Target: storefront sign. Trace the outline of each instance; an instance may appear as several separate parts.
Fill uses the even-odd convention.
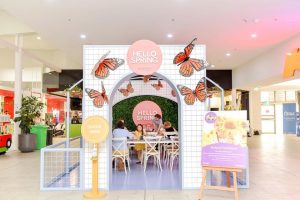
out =
[[[154,102],[152,101],[143,101],[136,105],[133,111],[132,116],[133,120],[136,125],[139,124],[145,125],[152,124],[152,120],[154,119],[154,115],[157,114],[163,115],[162,114],[161,108]]]
[[[128,50],[127,55],[127,62],[130,69],[134,72],[139,75],[150,75],[157,71],[160,67],[162,63],[162,53],[160,47],[153,42],[148,40],[139,40],[131,45]]]
[[[216,112],[207,112],[205,115],[204,126],[204,130],[202,136],[202,165],[207,166],[223,167],[238,168],[247,168],[248,164],[247,134],[247,132],[249,129],[249,125],[247,119],[247,111],[218,111]]]
[[[288,133],[292,134],[296,134],[296,103],[284,103],[283,106],[283,133],[289,134]]]
[[[89,142],[95,144],[99,143],[106,140],[107,137],[109,132],[109,126],[107,120],[106,121],[103,117],[97,116],[91,116],[84,120],[82,124],[81,131],[82,137]]]

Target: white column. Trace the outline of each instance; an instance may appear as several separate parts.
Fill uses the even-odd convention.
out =
[[[15,75],[14,94],[14,111],[15,113],[19,109],[21,105],[22,95],[22,55],[23,39],[23,35],[21,34],[17,34],[15,38],[15,45],[17,46],[17,50],[15,52]],[[19,127],[19,123],[15,123],[14,127],[14,131],[12,145],[12,150],[16,150],[18,146],[18,136],[21,132],[20,128]]]
[[[251,90],[249,94],[249,99],[250,119],[250,123],[252,128],[254,129],[261,130],[261,106],[260,95],[260,91],[257,91]]]

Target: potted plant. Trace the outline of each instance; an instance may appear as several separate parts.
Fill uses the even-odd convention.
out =
[[[21,152],[31,152],[35,150],[36,146],[36,135],[32,134],[30,134],[30,130],[33,125],[35,125],[34,119],[35,121],[35,119],[40,117],[44,104],[40,101],[39,101],[37,97],[32,96],[22,97],[22,104],[20,109],[16,112],[16,116],[14,119],[15,122],[20,122],[19,124],[20,130],[21,128],[21,133],[18,137],[18,147]]]

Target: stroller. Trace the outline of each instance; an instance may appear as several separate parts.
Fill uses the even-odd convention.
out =
[[[60,136],[64,135],[65,133],[65,124],[63,123],[58,123],[54,128],[53,137]]]

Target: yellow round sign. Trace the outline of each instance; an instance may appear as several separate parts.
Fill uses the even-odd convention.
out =
[[[106,140],[107,137],[109,132],[109,126],[107,120],[102,117],[98,116],[93,116],[89,117],[83,121],[81,129],[82,137],[86,140],[91,143],[96,143],[96,144]]]

